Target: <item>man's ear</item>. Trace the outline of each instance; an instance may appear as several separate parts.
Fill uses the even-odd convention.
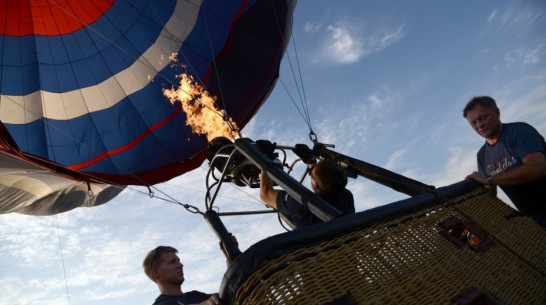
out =
[[[150,273],[154,279],[158,279],[160,276],[159,272],[154,268],[152,268],[151,270],[150,268]]]

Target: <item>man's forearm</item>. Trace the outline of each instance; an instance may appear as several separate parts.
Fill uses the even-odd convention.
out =
[[[273,187],[273,183],[266,173],[262,172],[260,175],[260,196],[261,200],[265,202],[267,205],[276,209],[276,198],[278,191],[276,191]]]

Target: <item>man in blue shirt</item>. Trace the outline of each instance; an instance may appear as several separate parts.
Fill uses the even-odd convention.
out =
[[[467,179],[473,179],[490,188],[496,188],[497,184],[508,196],[520,212],[532,218],[542,226],[546,228],[546,144],[544,139],[531,125],[524,123],[513,123],[503,124],[500,120],[500,111],[493,98],[486,96],[479,96],[472,99],[468,102],[463,111],[463,115],[478,134],[487,140],[477,154],[478,164],[478,171],[468,175]]]
[[[350,214],[355,213],[354,201],[352,193],[345,188],[347,181],[347,177],[344,170],[333,160],[326,159],[316,163],[309,164],[310,169],[309,174],[311,178],[311,185],[314,192],[339,210],[345,214]],[[313,214],[310,210],[305,207],[283,190],[277,190],[273,188],[273,184],[270,178],[263,171],[260,175],[260,198],[269,206],[275,209],[290,219],[298,229],[299,228],[323,222],[322,220]]]

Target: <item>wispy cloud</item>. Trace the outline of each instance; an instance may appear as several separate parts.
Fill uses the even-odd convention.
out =
[[[354,103],[347,101],[339,101],[335,105],[331,105],[320,109],[319,117],[315,120],[321,124],[315,124],[316,132],[321,142],[326,143],[339,144],[343,143],[342,150],[349,151],[356,145],[362,145],[366,142],[369,135],[368,131],[372,122],[373,113],[369,109],[368,103]]]
[[[393,170],[397,167],[399,162],[402,160],[408,149],[407,148],[403,148],[401,149],[400,149],[391,154],[387,163],[384,167],[387,169],[392,170]]]
[[[350,64],[358,61],[367,54],[380,52],[401,39],[405,35],[403,25],[395,29],[387,28],[378,28],[369,30],[365,30],[363,26],[358,23],[347,20],[336,22],[326,27],[324,31],[324,38],[318,53],[314,58],[314,62],[319,63]]]
[[[462,147],[454,146],[449,148],[448,152],[447,161],[442,169],[438,172],[436,177],[433,182],[435,185],[442,186],[448,185],[463,180],[468,175],[477,169],[476,151],[470,151]]]
[[[501,119],[506,122],[515,121],[526,121],[535,127],[542,135],[546,135],[546,83],[535,87],[527,92],[523,95],[514,97],[515,92],[511,92],[502,93],[497,100],[501,109]]]
[[[18,277],[2,277],[0,280],[0,285],[2,288],[2,297],[0,300],[0,304],[33,304],[38,305],[61,304],[67,304],[67,297],[63,294],[64,282],[57,281],[56,285],[50,285],[51,280],[37,278],[31,281],[24,281]],[[36,288],[40,286],[40,290]]]
[[[309,32],[313,33],[318,31],[321,29],[321,25],[320,23],[316,21],[311,21],[313,22],[307,22],[304,27],[304,32]]]
[[[516,37],[525,35],[539,24],[536,23],[544,23],[544,13],[543,9],[536,9],[531,6],[533,5],[517,5],[512,5],[502,9],[494,9],[488,16],[485,29],[482,33],[482,35],[491,31],[501,33],[511,32]]]
[[[530,49],[520,48],[511,51],[505,54],[504,59],[508,67],[518,67],[521,69],[525,69],[526,66],[538,64],[541,60],[541,56],[544,50],[545,44],[544,43]]]
[[[487,20],[488,25],[489,24],[493,22],[497,16],[498,12],[498,10],[496,9],[492,11]]]
[[[380,39],[379,38],[379,43],[375,44],[373,44],[375,52],[379,52],[393,44],[405,36],[404,28],[405,27],[401,26],[397,29],[382,29],[378,31],[377,35]]]
[[[330,59],[337,63],[346,64],[356,62],[362,56],[367,53],[364,47],[364,43],[361,38],[353,33],[349,25],[339,23],[330,26],[326,29],[328,39],[325,43],[322,53],[322,58]]]

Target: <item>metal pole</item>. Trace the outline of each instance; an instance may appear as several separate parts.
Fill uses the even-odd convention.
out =
[[[420,182],[382,168],[363,161],[346,156],[328,149],[324,145],[318,144],[314,146],[313,151],[320,156],[332,159],[351,170],[359,175],[376,182],[382,184],[395,190],[412,196],[432,192],[436,189],[431,185],[427,185]]]
[[[219,239],[222,241],[223,247],[229,261],[232,262],[235,258],[241,254],[239,247],[233,243],[231,239],[230,234],[225,227],[223,223],[216,212],[212,210],[205,211],[205,219]]]

